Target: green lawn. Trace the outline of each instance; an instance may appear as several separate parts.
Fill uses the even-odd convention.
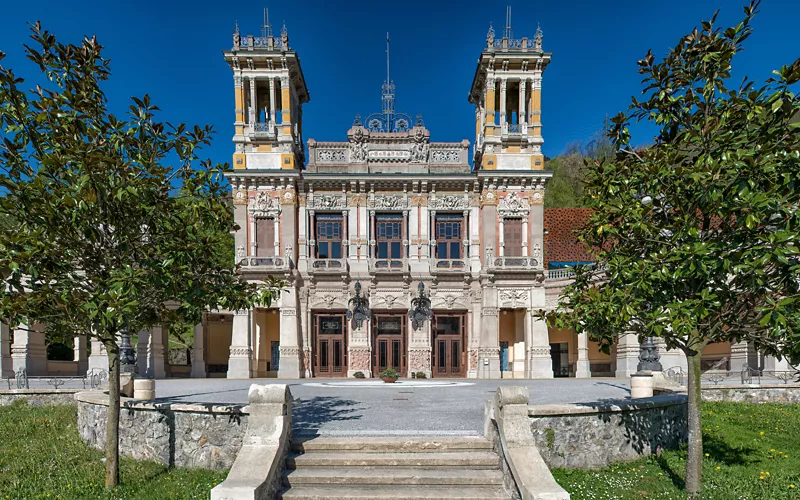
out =
[[[104,487],[104,468],[102,452],[89,449],[81,440],[77,431],[75,406],[29,407],[23,404],[0,407],[0,499],[187,499],[208,498],[210,489],[224,479],[227,473],[202,470],[170,469],[156,463],[123,459],[121,463],[121,485],[117,490],[107,491]]]
[[[800,405],[725,403],[704,403],[702,419],[705,456],[702,498],[726,500],[739,499],[800,499]],[[665,451],[661,457],[651,457],[631,463],[613,465],[605,469],[593,471],[554,469],[554,478],[571,494],[572,500],[589,499],[685,499],[684,486],[686,451]]]

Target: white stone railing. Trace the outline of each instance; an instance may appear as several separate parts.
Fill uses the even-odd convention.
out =
[[[573,279],[575,276],[575,271],[570,268],[563,268],[561,269],[557,269],[547,270],[547,274],[546,279],[551,280],[564,280]]]
[[[253,270],[262,270],[266,269],[283,270],[289,268],[289,260],[282,257],[246,257],[241,259],[239,263],[244,269]]]
[[[309,272],[314,273],[347,272],[348,268],[347,259],[309,259]]]
[[[434,264],[431,269],[431,273],[442,272],[448,272],[461,273],[469,271],[469,267],[464,259],[435,259]]]
[[[349,160],[349,149],[345,143],[340,147],[326,147],[316,148],[315,155],[315,159],[317,163],[334,164],[347,163]]]
[[[370,271],[385,272],[394,272],[401,273],[408,270],[408,264],[406,259],[386,259],[374,258],[369,260],[369,267]]]
[[[463,164],[468,162],[467,156],[469,149],[469,145],[462,143],[430,143],[429,163],[437,165],[456,165]]]
[[[502,257],[496,257],[491,260],[490,270],[491,269],[527,270],[534,270],[541,269],[541,265],[538,259],[533,257],[525,257],[519,256],[513,257],[506,256]]]

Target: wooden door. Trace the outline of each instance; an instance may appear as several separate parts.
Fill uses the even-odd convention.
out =
[[[407,376],[406,324],[407,319],[406,315],[390,314],[375,314],[372,321],[373,337],[373,376],[378,377],[383,370],[389,368],[395,369],[402,378]]]
[[[448,314],[446,315],[435,315],[432,326],[433,348],[432,373],[433,377],[464,377],[466,372],[466,352],[465,348],[466,314]]]
[[[314,375],[322,377],[343,377],[347,375],[347,353],[345,319],[345,314],[314,314],[315,338],[314,365]]]

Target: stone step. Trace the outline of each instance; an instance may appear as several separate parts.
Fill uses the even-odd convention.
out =
[[[464,469],[437,469],[403,468],[398,467],[388,468],[362,467],[346,469],[336,468],[311,467],[286,471],[283,480],[284,486],[313,485],[440,485],[458,485],[503,486],[503,475],[500,470]]]
[[[428,467],[444,467],[485,468],[499,469],[499,458],[495,453],[487,451],[473,451],[405,453],[376,453],[329,451],[301,454],[291,453],[287,459],[287,468],[312,467]]]
[[[282,492],[278,497],[288,500],[411,500],[436,499],[483,500],[510,500],[510,495],[500,486],[438,486],[424,485],[420,486],[408,485],[391,486],[369,485],[329,486],[304,485],[291,488]]]
[[[422,452],[460,450],[492,450],[492,443],[483,436],[458,436],[436,437],[428,440],[424,437],[398,436],[352,437],[344,436],[338,437],[326,437],[294,438],[292,442],[292,450],[298,452],[321,451],[348,451],[375,452]]]

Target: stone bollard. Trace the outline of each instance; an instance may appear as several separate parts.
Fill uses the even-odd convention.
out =
[[[155,399],[155,379],[134,379],[134,383],[133,398],[140,400],[151,400]]]
[[[631,399],[648,398],[653,397],[654,387],[654,379],[652,375],[653,374],[641,372],[631,375]]]

